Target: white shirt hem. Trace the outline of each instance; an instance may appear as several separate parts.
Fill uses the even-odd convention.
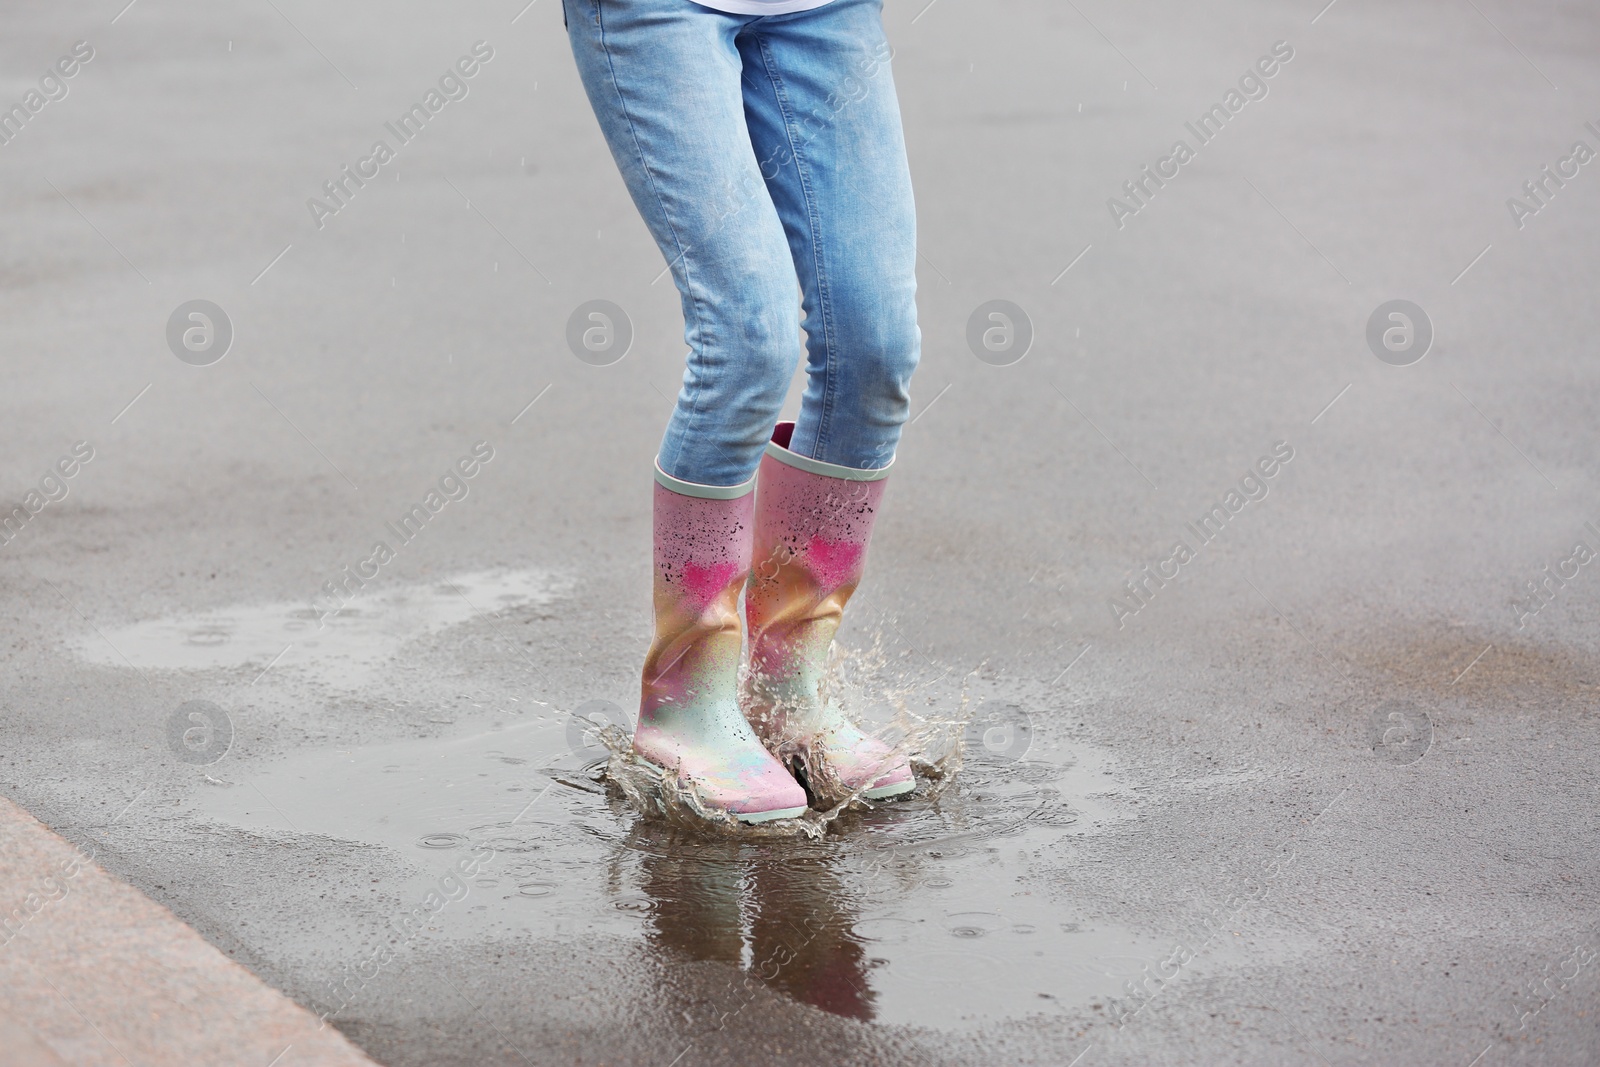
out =
[[[697,5],[730,13],[760,15],[770,15],[785,14],[820,7],[832,2],[832,0],[693,0]]]

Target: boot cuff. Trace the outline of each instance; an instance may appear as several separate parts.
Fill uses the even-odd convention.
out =
[[[798,454],[788,448],[795,426],[792,421],[783,421],[775,426],[771,439],[764,450],[766,455],[785,465],[817,475],[853,481],[877,481],[887,477],[893,464],[893,459],[883,467],[874,469],[859,469],[817,460]]]
[[[654,465],[655,479],[656,483],[668,490],[679,495],[705,499],[731,500],[740,498],[754,491],[756,484],[756,475],[752,475],[745,483],[727,487],[707,485],[685,481],[667,474],[661,467],[658,459]]]

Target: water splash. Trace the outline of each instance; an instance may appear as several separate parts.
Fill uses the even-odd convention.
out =
[[[915,795],[936,801],[953,782],[964,764],[964,733],[976,710],[970,687],[983,668],[982,663],[964,676],[953,698],[930,695],[948,675],[929,681],[915,681],[892,663],[880,629],[865,649],[847,649],[837,643],[832,646],[820,691],[821,699],[836,705],[866,731],[891,746],[892,758],[907,758],[918,783]],[[856,822],[848,816],[869,806],[863,797],[871,782],[853,791],[837,788],[830,795],[843,797],[827,809],[813,809],[796,818],[750,824],[705,805],[694,788],[680,783],[673,771],[644,766],[633,758],[631,737],[618,726],[602,726],[597,735],[609,753],[602,778],[637,813],[687,830],[754,840],[805,838],[818,841],[829,832],[847,832]],[[885,708],[892,713],[882,722]]]

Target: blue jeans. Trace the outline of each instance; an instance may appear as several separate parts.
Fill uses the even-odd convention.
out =
[[[667,475],[712,487],[739,485],[753,476],[799,360],[800,310],[804,311],[808,378],[790,449],[810,458],[862,470],[890,464],[909,408],[909,380],[921,353],[915,306],[915,221],[912,191],[879,0],[842,0],[808,11],[770,17],[724,13],[684,0],[564,0],[570,38],[581,79],[623,178],[673,274],[681,296],[688,353],[686,374],[657,460]]]

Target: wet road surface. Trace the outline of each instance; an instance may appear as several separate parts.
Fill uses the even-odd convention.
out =
[[[809,841],[727,841],[642,822],[594,781],[605,750],[574,716],[629,708],[647,632],[649,464],[682,366],[677,299],[613,169],[573,74],[555,5],[178,8],[147,0],[127,10],[23,6],[0,44],[9,102],[83,39],[95,54],[0,152],[4,209],[0,489],[30,514],[0,549],[0,790],[385,1063],[1185,1063],[1582,1064],[1600,1059],[1600,871],[1596,864],[1600,582],[1578,544],[1598,552],[1593,284],[1600,186],[1585,164],[1534,201],[1522,186],[1599,139],[1598,19],[1582,6],[1330,5],[890,4],[887,14],[919,193],[925,362],[867,577],[842,635],[863,715],[977,716],[959,773]],[[479,39],[495,54],[419,136],[319,229],[305,204]],[[1281,40],[1295,53],[1163,186],[1123,191]],[[568,316],[594,298],[625,309],[632,347],[603,367],[568,350]],[[222,308],[233,337],[219,360],[170,340],[168,318],[195,298]],[[994,298],[1019,306],[1032,332],[1028,350],[969,348],[969,319]],[[1375,313],[1399,298],[1423,309],[1405,325]]]

